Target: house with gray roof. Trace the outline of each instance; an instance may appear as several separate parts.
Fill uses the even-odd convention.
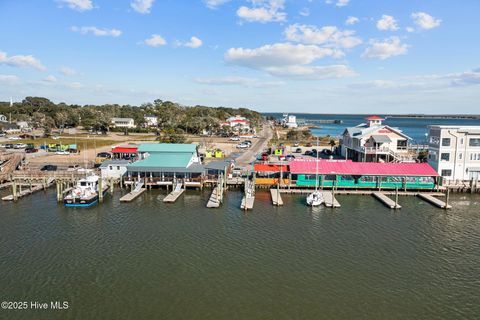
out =
[[[411,162],[413,159],[408,150],[408,141],[411,139],[399,129],[382,124],[383,118],[376,116],[372,116],[365,119],[369,122],[355,127],[350,127],[345,129],[340,142],[341,146],[341,153],[343,158],[359,162]]]

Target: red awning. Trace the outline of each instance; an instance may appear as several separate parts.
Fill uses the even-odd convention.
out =
[[[335,175],[359,175],[382,176],[421,176],[430,177],[439,176],[437,172],[427,163],[377,163],[353,162],[350,160],[319,160],[318,167],[318,173],[324,175],[332,174]],[[289,163],[291,173],[296,174],[316,174],[316,160],[294,160]]]
[[[288,171],[288,165],[284,165],[268,164],[255,164],[254,167],[254,171],[257,172],[280,172],[280,167],[281,169],[281,171],[285,172]]]
[[[137,153],[138,147],[115,147],[112,149],[112,153]]]

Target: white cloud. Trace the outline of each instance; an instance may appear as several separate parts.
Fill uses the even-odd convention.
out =
[[[111,37],[119,37],[122,33],[123,32],[117,29],[101,29],[93,26],[85,27],[79,27],[73,26],[72,28],[71,26],[71,31],[80,33],[82,34],[86,34],[91,33],[96,36]]]
[[[91,0],[58,0],[59,3],[65,4],[70,8],[74,10],[81,11],[87,11],[93,9],[93,4]]]
[[[314,27],[316,26],[295,24],[287,27],[284,32],[286,40],[308,44],[324,45],[339,48],[352,48],[362,43],[361,39],[355,36],[355,31],[348,30],[342,31],[334,26],[327,26],[320,28]]]
[[[133,0],[130,4],[130,5],[135,11],[139,13],[144,14],[150,13],[150,12],[155,0]]]
[[[393,16],[386,15],[382,15],[382,19],[378,20],[376,25],[379,30],[382,30],[387,31],[387,30],[391,31],[395,31],[399,29],[398,26],[397,22]]]
[[[309,8],[304,8],[298,13],[302,16],[306,16],[305,17],[310,15],[310,11]]]
[[[17,76],[13,75],[4,75],[0,74],[0,83],[4,85],[15,85],[19,83],[20,81],[20,80]]]
[[[6,52],[4,52],[0,51],[0,64],[4,64],[15,67],[26,68],[33,68],[42,71],[46,70],[46,69],[38,59],[31,55],[20,55],[8,56]]]
[[[203,0],[203,1],[207,7],[211,9],[215,9],[224,4],[231,1],[232,0]]]
[[[415,24],[422,30],[429,30],[437,27],[441,25],[442,20],[441,19],[437,19],[428,14],[424,12],[416,12],[411,14],[411,16]]]
[[[153,34],[152,36],[144,41],[145,44],[149,46],[154,47],[162,46],[167,44],[167,42],[162,36],[157,34]]]
[[[359,18],[353,16],[349,16],[345,22],[346,25],[352,25],[356,24],[360,21]]]
[[[241,6],[237,11],[237,16],[249,22],[257,22],[264,23],[278,21],[276,22],[281,22],[286,20],[286,14],[283,10],[285,0],[248,0],[252,3],[252,7]]]
[[[72,76],[77,74],[76,70],[73,69],[69,67],[68,67],[65,66],[60,68],[60,73],[61,73],[66,76]]]
[[[336,3],[334,4],[339,7],[343,7],[348,5],[350,0],[336,0],[338,1],[330,0],[325,0],[326,4],[332,4]]]
[[[334,56],[336,53],[336,49],[321,47],[314,45],[310,45],[283,43],[268,45],[253,49],[235,48],[229,49],[225,54],[225,60],[230,63],[249,68],[263,71],[275,76],[290,77],[301,79],[320,79],[350,76],[355,73],[346,66],[312,66],[311,63],[328,56]]]
[[[363,53],[362,57],[367,58],[374,58],[384,60],[395,56],[402,55],[406,54],[409,46],[401,43],[401,41],[399,37],[394,36],[389,38],[382,41],[376,40],[370,40],[370,46]]]
[[[53,83],[57,82],[57,78],[55,76],[51,75],[48,76],[43,79],[43,81],[49,83]]]
[[[194,36],[192,36],[188,42],[183,42],[177,41],[176,44],[178,46],[183,46],[191,48],[199,48],[203,44],[202,40]]]
[[[407,27],[406,30],[407,32],[411,33],[415,31],[416,30],[412,27]]]

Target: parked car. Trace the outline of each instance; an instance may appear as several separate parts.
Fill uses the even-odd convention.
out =
[[[249,144],[251,146],[252,145],[252,141],[248,140],[246,140],[242,143],[247,144]]]
[[[295,156],[293,155],[286,155],[285,158],[286,161],[291,161],[295,159]]]
[[[57,140],[60,139],[60,136],[53,136],[52,138],[53,140]]]
[[[33,147],[27,147],[25,150],[26,153],[34,153],[38,152],[38,149]]]
[[[300,148],[295,148],[297,149],[293,152],[298,153],[302,153],[302,149]]]
[[[24,149],[28,146],[26,144],[22,144],[18,143],[20,144],[15,144],[14,147],[14,149]]]
[[[233,141],[240,141],[240,138],[236,136],[232,137],[228,140]]]
[[[249,147],[249,145],[247,144],[241,143],[237,145],[236,148],[239,149],[245,149]]]
[[[2,132],[1,134],[0,132],[0,137],[5,137],[6,135],[6,134]]]
[[[67,171],[73,172],[71,171],[76,171],[80,168],[79,165],[69,165],[67,169]]]
[[[21,138],[17,136],[12,136],[7,139],[11,140],[21,140]]]
[[[304,155],[308,156],[312,156],[313,154],[313,152],[309,150],[305,151]]]
[[[42,171],[57,171],[57,166],[55,165],[46,165],[42,167],[41,170]]]
[[[67,151],[56,151],[55,154],[60,155],[68,155],[71,153]]]
[[[13,149],[14,147],[14,145],[12,144],[6,144],[5,147],[7,149]]]
[[[323,154],[328,155],[332,155],[333,153],[331,150],[327,149],[323,149],[322,152]]]

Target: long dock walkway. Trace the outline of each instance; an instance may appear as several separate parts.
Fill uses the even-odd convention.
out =
[[[373,192],[372,195],[381,202],[387,207],[391,209],[401,209],[401,206],[393,200],[381,192]]]
[[[255,185],[253,181],[246,180],[245,183],[245,193],[242,199],[241,206],[240,206],[242,210],[249,210],[253,209],[254,202],[255,198]]]
[[[180,195],[184,193],[185,189],[183,188],[181,183],[180,183],[178,184],[177,184],[174,190],[175,191],[173,191],[163,199],[163,202],[168,203],[173,203],[177,200]]]
[[[322,192],[324,200],[324,203],[326,207],[334,208],[338,208],[341,207],[340,203],[339,203],[331,192],[325,191],[323,192]]]
[[[283,200],[281,197],[281,192],[279,192],[279,190],[273,188],[271,189],[270,190],[271,196],[273,205],[276,206],[283,206]]]
[[[436,206],[442,209],[451,209],[452,207],[452,206],[437,198],[431,195],[419,193],[418,195],[419,197],[435,206]]]

